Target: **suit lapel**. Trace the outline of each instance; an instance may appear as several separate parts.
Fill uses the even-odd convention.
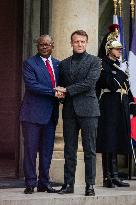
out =
[[[72,79],[72,75],[73,77],[72,70],[72,57],[71,55],[67,61],[66,65],[65,74],[67,75],[67,79],[68,77],[71,82]]]
[[[53,57],[51,58],[52,62],[54,71],[56,83],[57,86],[58,82],[58,61],[56,61]]]
[[[42,72],[44,76],[50,85],[51,87],[52,85],[51,81],[50,76],[47,69],[46,68],[46,67],[43,61],[39,55],[38,53],[35,57],[36,61],[37,64],[39,68]]]

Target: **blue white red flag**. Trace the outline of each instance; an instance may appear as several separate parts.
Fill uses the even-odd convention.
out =
[[[123,23],[122,16],[113,15],[113,21],[114,25],[115,23],[119,25],[119,34],[117,39],[120,43],[121,41],[121,43],[123,47],[122,54],[120,58],[120,64],[121,70],[125,71],[124,72],[126,71],[128,66],[128,61],[127,63],[128,59],[126,47],[126,45],[123,29]]]
[[[134,29],[133,36],[131,44],[131,47],[129,53],[129,57],[128,61],[129,67],[129,78],[131,91],[134,97],[135,102],[136,104],[136,29]],[[131,136],[136,142],[136,117],[132,117],[131,120]]]

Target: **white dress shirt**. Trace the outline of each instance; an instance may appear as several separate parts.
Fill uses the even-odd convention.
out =
[[[45,65],[46,65],[46,63],[47,59],[52,69],[53,74],[55,81],[55,88],[56,86],[56,81],[55,74],[52,61],[51,56],[51,55],[47,58],[43,58],[45,57],[40,56],[43,61],[44,61]]]

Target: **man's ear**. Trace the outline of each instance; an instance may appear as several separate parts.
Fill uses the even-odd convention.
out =
[[[52,49],[54,49],[54,41],[52,44]]]

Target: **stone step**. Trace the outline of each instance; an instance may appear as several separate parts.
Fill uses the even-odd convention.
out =
[[[74,194],[62,195],[56,194],[42,193],[38,193],[37,194],[36,189],[34,194],[29,195],[25,195],[22,188],[20,188],[0,189],[0,205],[136,205],[136,181],[130,181],[128,182],[132,185],[128,188],[112,188],[114,189],[109,188],[97,187],[95,188],[96,196],[92,197],[88,197],[84,196],[84,186],[75,186],[75,192]]]

